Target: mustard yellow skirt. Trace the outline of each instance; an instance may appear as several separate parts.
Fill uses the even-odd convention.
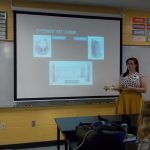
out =
[[[134,92],[128,91],[124,91],[122,92],[121,92],[119,97],[117,103],[115,111],[116,114],[140,114],[142,108],[144,103],[144,101],[141,93]]]

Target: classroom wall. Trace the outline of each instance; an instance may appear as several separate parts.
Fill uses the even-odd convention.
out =
[[[115,105],[116,104],[83,104],[77,105],[56,106],[38,107],[34,107],[12,108],[1,108],[0,111],[0,145],[16,144],[21,143],[41,142],[44,141],[53,141],[57,139],[57,127],[55,123],[54,118],[59,117],[63,117],[82,116],[86,116],[105,115],[109,115],[114,114],[115,110],[114,111]],[[35,127],[32,127],[32,121],[35,121]],[[63,139],[62,137],[61,135],[61,139]]]
[[[74,5],[68,4],[50,3],[41,3],[35,2],[37,3],[27,2],[18,2],[17,0],[13,0],[13,1],[12,5],[10,0],[1,0],[0,3],[0,11],[7,11],[8,17],[8,40],[13,40],[13,15],[11,7],[11,5],[15,7],[34,8],[49,9],[64,10],[77,11],[84,12],[99,13],[118,14],[122,16],[123,20],[123,44],[126,45],[150,45],[150,42],[137,42],[132,40],[132,21],[132,17],[143,17],[147,18],[150,16],[150,12],[148,12],[124,9],[113,8],[94,6],[88,6]]]
[[[57,132],[56,125],[54,119],[56,117],[82,116],[88,116],[104,114],[109,115],[114,114],[115,104],[89,104],[84,105],[75,105],[59,106],[37,107],[10,108],[0,108],[0,145],[16,144],[23,143],[37,142],[46,141],[51,141],[56,140],[56,130]],[[56,9],[76,11],[87,12],[108,13],[117,14],[121,14],[123,17],[123,44],[130,45],[136,45],[140,44],[132,41],[131,32],[131,18],[134,16],[138,17],[142,16],[147,17],[150,13],[126,10],[122,10],[114,8],[97,7],[87,6],[80,6],[76,7],[75,5],[66,5],[55,3],[46,4],[40,3],[31,3],[17,2],[17,0],[13,0],[13,5],[20,7],[42,8],[51,9]],[[0,0],[0,11],[7,11],[8,17],[8,40],[13,40],[13,16],[11,8],[10,0]],[[32,121],[35,121],[35,127],[32,127]],[[145,42],[145,45],[150,44]]]
[[[131,10],[122,10],[123,24],[123,45],[150,45],[150,42],[149,42],[144,41],[146,42],[139,41],[141,42],[137,41],[133,41],[132,34],[132,19],[133,17],[142,18],[150,18],[150,12],[139,11]]]
[[[7,29],[8,35],[7,36],[7,40],[13,40],[13,14],[11,8],[10,0],[0,0],[0,11],[6,11],[7,13],[7,19],[8,17],[7,22]]]

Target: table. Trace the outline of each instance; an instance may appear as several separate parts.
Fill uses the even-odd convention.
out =
[[[77,125],[82,122],[83,123],[92,123],[98,121],[99,121],[99,116],[83,116],[81,117],[69,117],[59,118],[55,118],[55,121],[57,125],[57,150],[60,150],[60,131],[63,134],[65,142],[65,150],[68,150],[68,140],[71,135],[75,130]],[[102,118],[107,119],[110,121],[119,122],[123,121],[122,120],[122,116],[120,115],[103,115]],[[133,145],[132,140],[128,139],[129,142],[128,143],[132,145]],[[132,150],[134,150],[134,146],[132,148]]]

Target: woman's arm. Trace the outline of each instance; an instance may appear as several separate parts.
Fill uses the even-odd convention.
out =
[[[120,83],[121,81],[119,79],[119,82],[117,86],[113,85],[112,86],[112,90],[115,91],[121,92],[122,90],[121,84]]]

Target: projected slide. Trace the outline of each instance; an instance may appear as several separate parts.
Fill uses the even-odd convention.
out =
[[[90,36],[88,38],[88,59],[103,60],[104,60],[104,37],[100,37]]]
[[[33,35],[33,57],[44,57],[48,58],[46,57],[51,57],[51,36],[47,35]]]
[[[50,81],[49,84],[52,85],[92,85],[93,83],[93,75],[92,62],[86,61],[83,62],[79,61],[50,61],[49,64],[49,77]]]

